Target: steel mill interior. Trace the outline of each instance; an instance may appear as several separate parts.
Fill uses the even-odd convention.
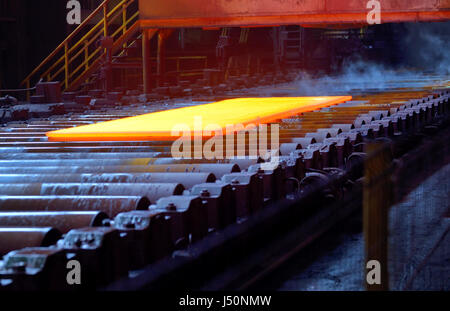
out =
[[[70,0],[52,1],[0,0],[0,292],[51,291],[252,291],[446,291],[450,290],[450,2],[430,0],[313,0],[297,1],[259,0]],[[227,306],[247,306],[253,302],[236,295]]]

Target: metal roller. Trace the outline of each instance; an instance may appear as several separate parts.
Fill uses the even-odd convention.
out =
[[[2,184],[0,188],[0,195],[86,195],[116,195],[139,196],[145,196],[152,202],[156,202],[160,197],[175,195],[181,195],[185,189],[181,184],[171,183],[135,183],[131,184],[107,183],[41,183],[34,183],[29,184]]]
[[[47,138],[45,137],[16,137],[18,136],[10,137],[11,136],[5,137],[0,135],[0,142],[26,142],[43,141],[47,141]]]
[[[369,124],[376,119],[373,116],[363,115],[362,115],[355,119],[355,120],[353,123],[353,124],[355,128],[359,128],[365,125]]]
[[[295,150],[302,149],[302,145],[298,143],[282,143],[280,146],[280,155],[288,155]]]
[[[24,138],[35,137],[41,137],[46,138],[45,133],[43,132],[24,133],[16,133],[12,132],[0,131],[0,137],[20,137]]]
[[[226,161],[232,164],[234,164],[238,165],[241,170],[249,169],[248,168],[249,166],[260,163],[264,162],[261,157],[257,157],[256,159],[251,159],[247,158],[243,159],[227,159]]]
[[[338,123],[349,123],[353,121],[357,116],[363,114],[358,111],[352,112],[354,113],[348,112],[341,112],[337,111],[332,113],[328,113],[318,112],[312,115],[305,116],[295,121],[297,122],[291,122],[290,125],[299,126],[308,125],[312,125],[315,123],[321,124],[325,123],[329,123],[331,121]]]
[[[172,142],[160,141],[130,141],[108,142],[98,142],[94,141],[80,142],[64,142],[42,141],[20,142],[0,142],[0,147],[95,147],[99,146],[110,147],[131,146],[148,147],[166,147],[171,146]]]
[[[171,147],[157,146],[153,147],[143,146],[121,146],[113,146],[115,147],[107,146],[85,147],[73,147],[69,146],[65,147],[0,147],[0,153],[18,153],[25,152],[34,153],[38,153],[61,152],[59,153],[68,152],[108,152],[112,153],[117,152],[129,152],[127,151],[136,152],[171,152]]]
[[[25,123],[14,123],[10,122],[6,128],[13,127],[28,127],[29,125]]]
[[[327,122],[331,120],[335,120],[348,121],[346,123],[351,121],[353,116],[358,113],[351,114],[347,112],[343,113],[336,111],[332,113],[328,112],[327,113],[318,111],[314,113],[308,114],[295,118],[291,118],[285,123],[288,127],[292,125],[293,126],[301,126],[304,124],[310,124],[314,122],[322,123],[323,122]]]
[[[373,111],[369,111],[368,114],[369,116],[373,116],[376,120],[379,120],[384,117],[388,117],[390,115],[390,111],[388,110],[371,110]]]
[[[228,173],[239,172],[241,168],[236,164],[173,164],[171,165],[139,165],[117,166],[64,166],[34,167],[0,167],[0,174],[60,174],[65,173],[69,174],[86,173],[96,173],[100,172],[109,173],[134,173],[167,172],[183,172],[187,173],[192,172],[202,172],[213,173],[215,176],[220,177]]]
[[[68,183],[70,184],[42,184],[40,195],[115,195],[142,196],[148,198],[151,202],[155,202],[162,197],[174,195],[182,195],[185,188],[182,184],[172,183],[129,183],[125,184],[113,183],[95,183],[91,184],[87,183],[74,184]]]
[[[98,167],[102,166],[126,166],[139,165],[143,166],[154,165],[187,164],[198,163],[215,163],[215,160],[209,160],[201,159],[197,160],[193,159],[158,158],[142,158],[120,159],[59,159],[61,160],[49,159],[23,160],[0,160],[0,167],[10,166],[11,167],[37,167],[78,166],[94,166]]]
[[[124,159],[147,158],[170,157],[170,154],[166,153],[154,152],[148,153],[118,152],[116,153],[0,153],[0,159],[3,160],[64,160],[93,159],[97,160],[116,159]]]
[[[306,149],[309,145],[317,142],[315,138],[311,137],[302,137],[300,138],[293,138],[292,141],[294,143],[300,144],[301,146],[300,150],[301,149]]]
[[[0,129],[0,134],[1,132],[16,133],[32,133],[42,131],[44,134],[46,131],[50,131],[54,130],[54,128],[48,127],[39,129],[29,128],[19,128],[9,127],[11,128],[6,128]]]
[[[335,128],[339,128],[344,132],[350,131],[350,130],[355,128],[353,124],[351,123],[347,123],[349,124],[334,124],[330,127]]]
[[[357,144],[361,143],[363,140],[362,136],[358,131],[354,130],[350,130],[350,131],[337,135],[337,138],[340,138],[349,139],[352,146],[355,146]]]
[[[150,204],[149,198],[140,196],[0,196],[0,211],[87,211],[100,211],[104,212],[114,218],[118,213],[134,210],[145,210]]]
[[[151,160],[150,158],[134,158],[130,159],[63,159],[59,160],[47,159],[25,160],[0,160],[0,167],[35,167],[39,168],[43,167],[78,166],[117,166],[121,165],[125,166],[130,165],[148,165]]]
[[[317,129],[317,132],[320,133],[328,133],[332,136],[330,137],[335,137],[339,134],[343,132],[343,130],[341,128],[337,127],[332,127],[328,128],[323,128]]]
[[[65,211],[61,212],[54,212],[34,211],[32,212],[0,212],[0,226],[34,227],[51,227],[57,229],[62,233],[66,233],[72,229],[90,226],[101,226],[104,220],[109,218],[106,213],[95,211],[90,212],[82,211],[84,212],[75,211],[69,212]]]
[[[313,138],[315,139],[317,143],[319,143],[323,142],[323,140],[327,138],[331,138],[331,134],[329,132],[325,131],[323,132],[316,132],[308,133],[304,136],[307,138]]]
[[[61,233],[57,230],[53,228],[49,227],[40,228],[28,227],[0,227],[0,256],[4,255],[11,251],[27,247],[36,247],[47,246],[55,244],[61,237]]]
[[[98,174],[0,174],[0,184],[13,184],[18,183],[22,184],[29,183],[121,183],[119,184],[128,183],[181,183],[187,190],[198,183],[211,182],[215,182],[216,178],[214,174],[210,173],[116,173],[100,173]]]

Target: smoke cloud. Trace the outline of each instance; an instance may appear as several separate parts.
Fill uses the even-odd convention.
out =
[[[385,90],[411,86],[417,87],[430,85],[430,82],[441,81],[448,81],[450,70],[450,22],[442,23],[412,23],[404,24],[404,34],[399,39],[398,45],[402,56],[400,62],[395,68],[390,64],[384,64],[380,62],[365,60],[358,56],[345,60],[339,72],[329,75],[308,73],[303,71],[299,72],[298,77],[295,82],[282,90],[283,95],[294,96],[313,96],[328,95],[357,94],[361,92]]]

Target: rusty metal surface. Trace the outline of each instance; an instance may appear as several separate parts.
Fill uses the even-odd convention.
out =
[[[42,174],[0,174],[0,183],[5,184],[10,184],[43,183],[117,183],[121,184],[126,183],[181,183],[187,190],[196,184],[207,182],[213,182],[216,180],[216,176],[211,173],[133,173],[129,172],[119,173],[101,173],[95,173],[67,174],[56,173],[58,174],[50,174],[46,173]]]
[[[149,165],[113,166],[58,166],[36,167],[23,167],[8,166],[0,167],[0,174],[4,174],[8,173],[13,174],[62,174],[66,173],[69,174],[92,173],[102,172],[109,173],[148,173],[152,172],[169,173],[173,172],[178,173],[212,173],[219,178],[225,174],[240,171],[240,167],[236,164],[174,164],[172,165]]]
[[[101,226],[104,219],[108,219],[108,215],[102,212],[94,211],[90,212],[80,211],[45,212],[43,211],[23,212],[25,211],[17,212],[8,212],[2,211],[0,214],[0,226],[11,227],[15,226],[18,227],[51,227],[57,229],[62,233],[66,233],[72,229],[77,228],[91,226]]]
[[[26,227],[0,227],[0,255],[4,255],[11,251],[22,248],[29,247],[49,246],[55,244],[60,237],[61,237],[61,233],[57,230],[53,228],[49,227],[40,228]]]
[[[0,189],[0,195],[21,195],[25,193],[28,195],[110,195],[145,196],[152,202],[156,202],[159,198],[174,195],[181,195],[185,189],[181,184],[167,183],[161,183],[157,184],[153,183],[135,183],[131,184],[105,183],[46,183],[38,184],[3,184]]]
[[[101,211],[114,218],[118,213],[128,211],[139,209],[145,209],[150,205],[150,201],[146,197],[138,196],[82,196],[78,195],[74,196],[0,196],[0,211]]]

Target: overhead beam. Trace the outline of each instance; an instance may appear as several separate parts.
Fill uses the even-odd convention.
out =
[[[210,27],[246,27],[292,25],[315,25],[320,26],[328,24],[331,25],[348,25],[349,27],[356,25],[367,24],[367,13],[347,13],[345,14],[334,14],[330,15],[316,14],[289,15],[283,16],[262,16],[213,17],[190,18],[144,19],[141,20],[141,26],[145,28],[153,28],[157,27],[170,28],[187,28]],[[442,12],[414,12],[386,13],[382,14],[381,23],[405,22],[437,22],[450,20],[450,11]]]
[[[368,15],[378,9],[377,4],[379,4],[381,23],[398,22],[441,21],[450,20],[450,0],[381,0],[377,1],[359,0],[282,0],[187,0],[139,0],[140,20],[142,20],[145,27],[187,27],[270,26],[296,24],[300,25],[343,24],[368,24]]]

